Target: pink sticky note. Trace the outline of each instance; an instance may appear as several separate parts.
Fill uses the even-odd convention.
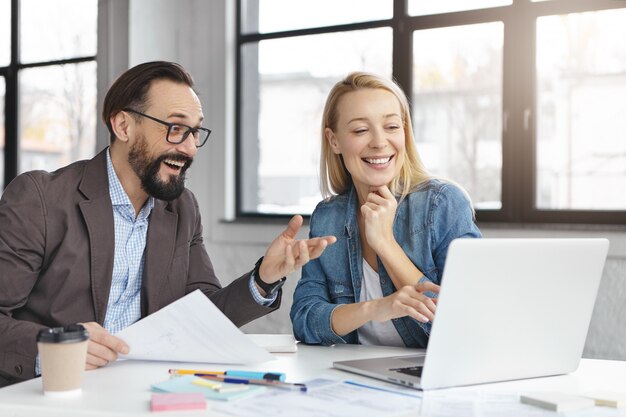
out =
[[[151,399],[151,412],[159,411],[182,410],[193,410],[206,409],[206,401],[204,395],[200,393],[153,393]]]

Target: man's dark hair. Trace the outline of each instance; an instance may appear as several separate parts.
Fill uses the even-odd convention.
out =
[[[185,84],[193,88],[194,83],[190,74],[180,65],[176,63],[163,61],[154,61],[140,64],[127,70],[118,77],[107,92],[103,105],[102,118],[109,131],[111,143],[115,140],[115,135],[113,131],[110,119],[124,108],[131,108],[143,112],[147,109],[147,94],[153,81],[162,79],[166,79]]]

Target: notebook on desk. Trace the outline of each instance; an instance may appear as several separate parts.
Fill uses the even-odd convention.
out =
[[[297,351],[297,342],[292,334],[246,334],[253,342],[271,353],[293,353]]]
[[[576,370],[581,357],[609,245],[607,239],[457,239],[450,245],[434,320],[427,350],[421,355],[334,362],[334,367],[340,369],[420,389],[431,389],[563,374]]]

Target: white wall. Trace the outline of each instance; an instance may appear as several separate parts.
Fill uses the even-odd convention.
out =
[[[198,198],[203,215],[205,242],[219,277],[225,285],[250,269],[269,243],[282,229],[282,225],[245,223],[230,223],[224,220],[233,218],[234,169],[233,165],[235,48],[234,0],[181,0],[176,2],[167,0],[129,0],[129,17],[126,22],[123,15],[125,0],[100,0],[101,8],[112,13],[107,25],[100,25],[101,36],[115,40],[117,31],[130,33],[128,45],[119,45],[105,56],[99,55],[99,76],[107,77],[118,68],[150,60],[165,59],[179,62],[193,74],[204,106],[206,125],[213,130],[210,143],[200,150],[189,175],[189,186]],[[611,246],[585,350],[586,357],[626,359],[626,267],[626,227],[591,227],[541,226],[513,227],[480,225],[486,237],[579,237],[602,236],[611,239]],[[291,296],[300,273],[295,273],[288,277],[281,309],[244,327],[246,332],[291,332],[291,327],[288,315],[291,304]],[[108,143],[99,136],[99,144]],[[307,230],[302,230],[301,235],[306,236]]]

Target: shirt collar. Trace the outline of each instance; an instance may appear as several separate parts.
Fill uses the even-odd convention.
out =
[[[106,153],[107,157],[107,171],[108,177],[110,198],[113,206],[128,206],[132,207],[132,204],[127,194],[123,188],[115,171],[112,162],[110,154],[110,148],[108,148]],[[150,196],[147,200],[136,219],[146,218],[150,213],[154,205],[154,197]]]

